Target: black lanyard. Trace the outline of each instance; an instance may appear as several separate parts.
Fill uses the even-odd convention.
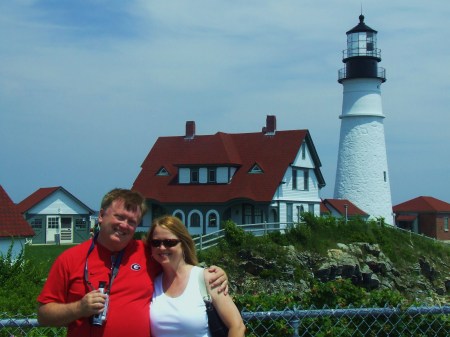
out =
[[[118,273],[121,262],[124,252],[125,248],[118,253],[118,254],[115,260],[112,264],[110,277],[109,284],[105,292],[107,294],[109,294],[111,290],[113,282]],[[98,232],[92,240],[92,242],[90,247],[87,253],[85,264],[84,273],[84,279],[90,290],[95,290],[95,289],[89,280],[88,263],[88,258],[95,246],[96,241],[98,236]]]

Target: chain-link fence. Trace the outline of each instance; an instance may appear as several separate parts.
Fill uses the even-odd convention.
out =
[[[405,309],[388,307],[382,308],[360,308],[332,309],[328,308],[318,309],[312,307],[308,309],[286,309],[282,311],[241,311],[247,328],[246,336],[253,337],[266,337],[273,336],[286,337],[338,336],[347,337],[366,336],[412,337],[439,336],[446,337],[450,336],[450,306],[417,307],[410,307]],[[34,336],[66,336],[65,328],[40,327],[35,317],[11,317],[3,313],[0,317],[0,336],[11,337]]]

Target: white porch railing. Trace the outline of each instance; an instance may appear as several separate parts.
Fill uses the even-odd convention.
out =
[[[246,232],[251,233],[256,236],[261,236],[266,235],[270,232],[277,231],[284,232],[284,230],[293,226],[293,222],[273,222],[269,223],[265,222],[266,223],[246,224],[236,226],[242,229]],[[224,237],[224,230],[222,229],[217,231],[216,231],[200,236],[194,238],[197,250],[201,250],[209,248],[217,245],[219,240]]]

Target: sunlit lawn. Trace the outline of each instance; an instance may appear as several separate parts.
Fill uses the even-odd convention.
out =
[[[60,253],[69,248],[75,246],[72,244],[63,245],[27,245],[25,249],[25,258],[38,264],[45,264],[49,270],[53,262]]]

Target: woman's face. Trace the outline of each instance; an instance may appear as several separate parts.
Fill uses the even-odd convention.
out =
[[[183,257],[183,251],[181,242],[178,237],[169,230],[160,226],[158,226],[154,229],[150,244],[153,258],[162,265],[170,263],[178,263]]]

